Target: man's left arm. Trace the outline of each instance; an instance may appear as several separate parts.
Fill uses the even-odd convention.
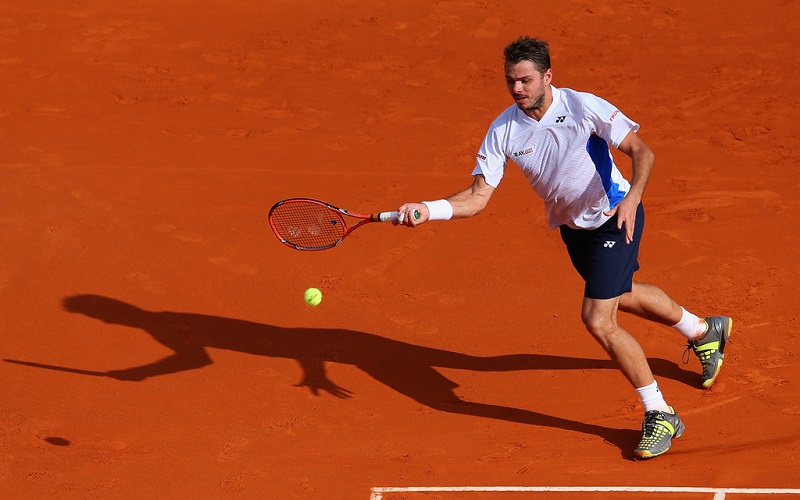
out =
[[[618,149],[631,158],[632,166],[632,176],[630,190],[619,204],[605,214],[610,216],[616,213],[618,217],[618,228],[622,228],[624,223],[626,231],[626,242],[630,243],[633,239],[637,207],[641,201],[652,171],[654,160],[654,153],[634,131],[630,131],[619,145]]]

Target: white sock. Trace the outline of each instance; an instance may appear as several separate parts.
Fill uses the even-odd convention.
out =
[[[636,389],[642,402],[645,407],[645,411],[660,410],[668,411],[669,407],[666,402],[658,386],[656,380],[653,383],[647,386]]]
[[[671,326],[690,340],[694,339],[705,332],[706,327],[704,319],[702,319],[682,308],[682,316],[679,322]]]

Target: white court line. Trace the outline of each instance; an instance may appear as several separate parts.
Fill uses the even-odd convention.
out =
[[[532,486],[510,486],[476,487],[464,486],[466,487],[375,487],[371,489],[370,500],[382,500],[384,493],[397,493],[420,492],[424,493],[443,492],[636,492],[659,493],[714,493],[713,500],[724,500],[727,493],[742,494],[769,494],[800,495],[800,489],[750,488],[714,488],[692,487],[632,487],[610,486],[582,487]]]

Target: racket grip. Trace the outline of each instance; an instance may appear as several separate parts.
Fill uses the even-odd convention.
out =
[[[377,215],[377,217],[380,222],[390,221],[395,222],[402,224],[404,220],[404,216],[396,212],[383,212]],[[417,220],[419,219],[420,215],[418,210],[414,210],[414,219]]]
[[[389,221],[393,222],[398,220],[399,216],[398,212],[382,212],[378,214],[377,220],[380,222],[385,222]]]

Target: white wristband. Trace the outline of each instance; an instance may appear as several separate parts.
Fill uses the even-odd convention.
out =
[[[444,199],[433,201],[423,201],[422,203],[427,206],[429,213],[429,220],[450,220],[453,214],[453,209],[451,203]]]

